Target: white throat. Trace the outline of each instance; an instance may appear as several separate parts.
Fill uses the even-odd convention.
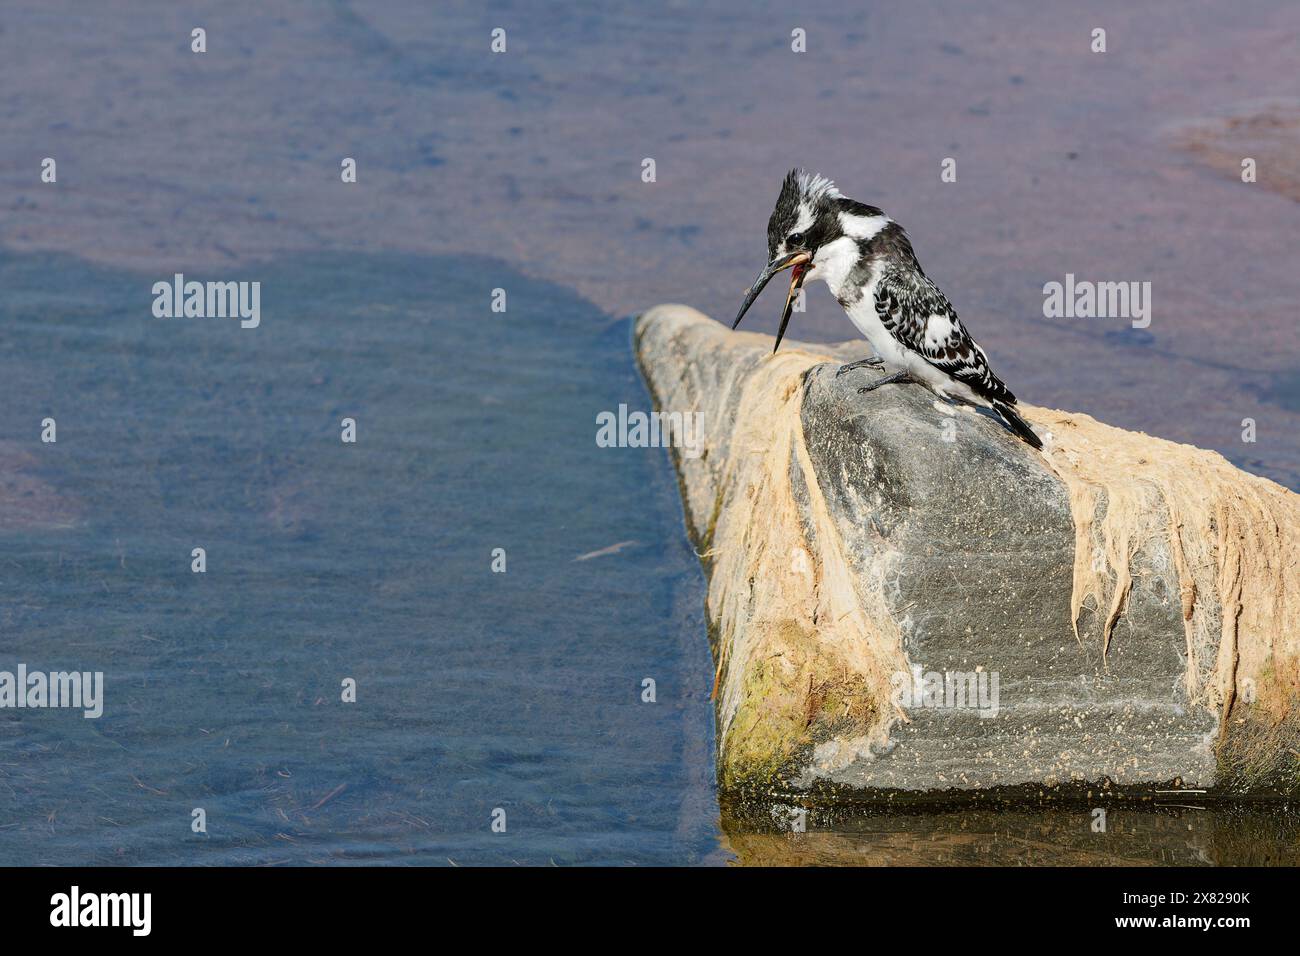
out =
[[[861,257],[859,241],[872,238],[887,226],[891,221],[887,216],[864,217],[841,213],[839,217],[843,236],[819,247],[813,259],[813,266],[808,275],[808,279],[825,281],[834,296],[840,298],[847,280]]]
[[[813,259],[813,267],[808,274],[808,279],[812,281],[819,280],[826,282],[832,294],[839,298],[849,275],[859,259],[860,251],[855,241],[851,237],[844,236],[819,247]]]

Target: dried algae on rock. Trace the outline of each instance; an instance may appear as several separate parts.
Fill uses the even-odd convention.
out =
[[[724,585],[710,590],[709,610],[737,667],[728,668],[720,690],[720,733],[725,736],[724,782],[739,783],[755,766],[776,774],[790,761],[792,740],[811,745],[823,728],[855,741],[856,756],[868,752],[872,742],[882,742],[895,713],[889,701],[889,673],[906,668],[898,633],[880,595],[876,606],[864,607],[807,454],[800,415],[804,374],[826,356],[793,350],[771,360],[746,381],[732,437],[732,456],[722,484],[727,521],[719,524],[709,547],[715,556],[714,579]],[[803,585],[795,588],[766,586],[792,574],[804,577]],[[764,702],[763,710],[746,709],[739,720],[740,702],[753,694]]]
[[[1046,461],[1067,486],[1077,531],[1072,612],[1076,629],[1085,605],[1102,612],[1101,637],[1107,648],[1132,583],[1131,560],[1153,537],[1162,536],[1177,573],[1187,645],[1186,689],[1190,698],[1219,712],[1225,733],[1235,701],[1257,704],[1274,726],[1293,714],[1296,701],[1300,632],[1300,496],[1266,479],[1239,471],[1217,453],[1105,425],[1086,415],[1025,406],[1029,418],[1053,432],[1054,446]]]
[[[728,409],[729,417],[710,419],[706,432],[711,461],[718,446],[728,451],[717,472],[710,519],[693,521],[710,578],[708,613],[717,648],[720,775],[725,787],[769,783],[791,768],[798,751],[832,735],[857,742],[850,749],[867,753],[872,743],[883,741],[890,723],[902,714],[889,703],[889,674],[906,668],[898,633],[881,595],[865,607],[807,454],[800,414],[805,373],[831,356],[814,350],[789,347],[769,358],[771,337],[726,333],[715,323],[684,325],[678,334],[690,340],[690,348],[710,348],[709,338],[753,339],[754,352],[742,366],[749,374],[729,374],[714,387],[735,393],[720,397],[713,407]],[[659,394],[658,403],[673,403],[670,396]]]

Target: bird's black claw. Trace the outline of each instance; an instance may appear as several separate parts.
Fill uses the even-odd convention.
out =
[[[877,356],[872,357],[860,360],[841,366],[836,373],[837,378],[847,372],[855,370],[862,367],[879,368],[883,367],[883,360]]]
[[[859,394],[867,393],[887,384],[906,382],[912,381],[909,375],[906,371],[901,371],[887,376],[858,389]]]

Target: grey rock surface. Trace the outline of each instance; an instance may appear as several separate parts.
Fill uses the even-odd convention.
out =
[[[886,597],[910,663],[924,672],[986,672],[999,675],[997,716],[961,707],[911,707],[908,722],[894,725],[889,752],[824,773],[815,759],[804,774],[805,783],[821,775],[854,786],[912,789],[1111,779],[1122,782],[1183,780],[1189,786],[1212,781],[1214,761],[1210,745],[1217,721],[1206,709],[1191,706],[1185,688],[1185,637],[1167,553],[1158,544],[1140,556],[1123,628],[1103,658],[1096,628],[1083,627],[1080,641],[1072,633],[1070,603],[1074,558],[1074,525],[1065,488],[1034,453],[986,415],[936,410],[932,396],[916,386],[888,387],[858,395],[864,372],[837,377],[834,363],[811,368],[801,411],[808,450],[831,513],[861,580],[873,561],[887,564]],[[944,419],[952,421],[953,440],[945,440]]]
[[[637,357],[659,409],[703,412],[707,450],[699,459],[676,455],[690,533],[710,572],[709,611],[718,675],[719,771],[724,786],[756,784],[808,789],[826,783],[865,789],[937,790],[1084,783],[1212,785],[1219,714],[1189,696],[1188,645],[1179,580],[1164,536],[1150,535],[1131,555],[1132,588],[1107,642],[1102,613],[1089,601],[1073,627],[1071,601],[1076,565],[1076,523],[1067,486],[1045,459],[984,413],[940,404],[918,385],[892,385],[861,395],[857,389],[879,373],[866,368],[837,377],[839,364],[867,353],[865,342],[823,347],[790,342],[772,357],[770,336],[734,333],[685,306],[659,306],[637,320]],[[956,675],[936,700],[906,698],[918,674]],[[958,693],[983,681],[984,698]]]

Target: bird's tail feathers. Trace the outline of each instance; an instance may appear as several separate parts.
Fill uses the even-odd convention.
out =
[[[1041,450],[1043,446],[1043,442],[1026,421],[1017,413],[1013,407],[1002,402],[994,401],[992,407],[1008,427],[1033,448]]]

